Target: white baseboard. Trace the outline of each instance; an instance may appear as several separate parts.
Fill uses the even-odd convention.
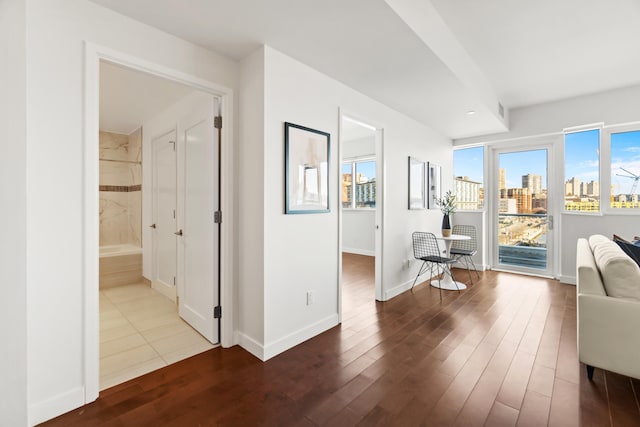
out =
[[[488,266],[482,264],[476,263],[475,266],[476,266],[476,270],[473,269],[473,265],[470,266],[472,271],[484,271],[488,270]],[[456,262],[453,266],[453,267],[467,270],[467,266],[464,263],[460,262]]]
[[[269,344],[264,347],[264,356],[263,360],[265,361],[301,343],[339,324],[339,317],[337,313],[335,313],[308,326],[304,327]]]
[[[375,251],[373,250],[360,249],[348,248],[344,248],[343,246],[342,252],[360,255],[371,256],[375,256]]]
[[[383,292],[383,301],[387,301],[406,291],[410,289],[413,283],[413,278],[411,280],[388,289]],[[422,280],[420,283],[425,280]]]
[[[575,285],[577,284],[576,277],[574,276],[568,276],[560,275],[559,277],[558,275],[558,280],[562,283],[568,284]]]
[[[258,358],[264,361],[264,346],[252,338],[245,334],[236,330],[234,333],[234,342]]]
[[[85,404],[85,391],[84,387],[80,386],[73,389],[43,401],[29,406],[29,425],[34,426],[82,406]]]

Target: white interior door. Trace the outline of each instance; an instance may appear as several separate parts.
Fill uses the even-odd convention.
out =
[[[152,287],[174,301],[176,300],[176,290],[175,286],[176,274],[176,263],[177,251],[175,230],[176,232],[176,131],[174,130],[152,140],[153,170],[152,176],[153,206],[153,225],[153,264]]]
[[[184,121],[182,144],[180,150],[179,175],[181,182],[180,188],[179,221],[183,233],[179,240],[178,268],[180,280],[178,284],[179,308],[179,315],[213,344],[219,342],[219,319],[214,318],[214,309],[218,304],[219,299],[218,288],[218,225],[214,219],[214,214],[218,209],[218,136],[214,124],[215,108],[212,96],[204,96],[194,107]]]

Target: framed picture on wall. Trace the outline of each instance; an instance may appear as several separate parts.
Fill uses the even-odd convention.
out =
[[[330,212],[329,201],[329,172],[330,134],[328,133],[287,122],[284,122],[285,138],[285,214],[301,214],[324,213]]]
[[[441,198],[441,166],[431,162],[428,162],[428,174],[427,178],[428,198],[428,208],[431,209],[440,209],[434,201]]]
[[[408,161],[408,184],[409,189],[408,194],[408,209],[413,210],[426,209],[426,178],[425,173],[426,163],[409,156]]]

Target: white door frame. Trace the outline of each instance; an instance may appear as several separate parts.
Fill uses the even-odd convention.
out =
[[[84,305],[83,309],[84,327],[84,372],[85,404],[97,400],[99,393],[99,192],[99,108],[100,60],[106,61],[192,87],[220,98],[222,103],[223,128],[222,137],[222,207],[224,222],[220,238],[222,247],[220,264],[222,281],[220,300],[224,310],[220,340],[223,347],[229,347],[233,345],[233,253],[233,238],[232,231],[234,227],[233,195],[233,137],[234,121],[233,90],[210,81],[148,61],[138,57],[85,41],[84,133],[83,198],[83,255]]]
[[[538,137],[497,144],[488,145],[488,169],[490,173],[490,179],[491,187],[489,192],[485,194],[485,200],[489,200],[488,207],[487,224],[488,262],[492,270],[500,270],[536,276],[555,278],[558,274],[559,262],[558,248],[560,239],[558,234],[560,217],[559,210],[561,205],[558,182],[560,173],[558,167],[562,167],[557,135]],[[553,216],[554,226],[548,235],[547,246],[548,254],[547,258],[549,265],[545,271],[522,267],[504,267],[499,265],[498,260],[497,240],[498,216],[499,207],[497,194],[499,182],[499,152],[512,152],[547,149],[547,214]]]
[[[344,116],[375,128],[376,136],[375,146],[376,154],[376,200],[375,223],[376,227],[375,232],[375,299],[379,301],[383,301],[383,252],[384,197],[385,193],[384,188],[384,131],[382,127],[371,124],[372,121],[347,111],[343,108],[339,108],[339,126],[338,157],[336,194],[341,195],[341,177],[343,154],[343,145],[342,136],[343,120]],[[338,308],[339,322],[342,322],[342,273],[343,269],[342,260],[342,251],[343,247],[342,243],[343,221],[340,197],[338,196],[338,201],[336,208],[338,211]]]

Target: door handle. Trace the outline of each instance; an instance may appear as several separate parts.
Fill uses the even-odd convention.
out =
[[[155,229],[157,228],[155,223],[148,226],[151,227],[149,228]]]
[[[174,235],[182,236],[183,234],[183,230],[181,229],[173,234],[176,234]]]

